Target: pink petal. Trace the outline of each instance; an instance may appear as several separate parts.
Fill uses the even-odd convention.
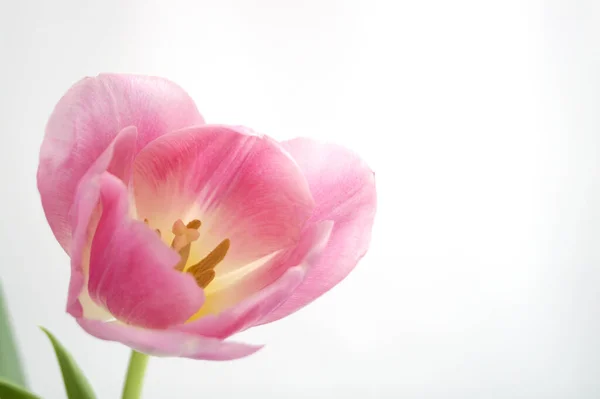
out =
[[[240,331],[242,331],[252,326],[279,306],[284,302],[303,280],[305,272],[302,267],[295,267],[290,269],[274,283],[247,300],[234,307],[227,310],[217,315],[208,315],[193,322],[183,325],[177,329],[181,331],[191,332],[209,337],[224,339]]]
[[[157,137],[174,130],[196,124],[202,124],[203,120],[190,97],[178,86],[164,79],[144,76],[122,75],[101,75],[95,78],[85,78],[74,85],[61,99],[56,106],[47,124],[45,137],[41,149],[37,180],[46,217],[57,239],[66,251],[68,251],[72,232],[68,216],[80,180],[95,161],[106,149],[122,129],[129,126],[135,126],[138,131],[137,146],[138,150]]]
[[[154,330],[139,328],[118,323],[107,323],[94,320],[78,319],[77,321],[85,331],[101,339],[120,342],[138,351],[155,356],[169,356],[208,360],[231,360],[241,358],[252,354],[263,347],[234,342],[228,342],[213,338],[209,338],[174,330]]]
[[[143,327],[154,328],[165,328],[185,321],[201,307],[204,299],[203,292],[196,284],[192,276],[175,271],[174,266],[179,262],[179,255],[161,241],[157,234],[142,222],[130,219],[128,215],[128,193],[124,183],[106,172],[100,179],[100,190],[102,214],[93,238],[90,257],[89,283],[88,288],[92,299],[109,310],[114,317],[123,322]]]
[[[100,176],[109,169],[120,178],[127,176],[131,168],[137,135],[136,127],[128,127],[121,131],[103,153],[88,170],[80,182],[74,201],[73,207],[72,224],[73,238],[70,250],[71,256],[71,276],[67,304],[67,311],[75,317],[79,317],[85,312],[82,307],[81,300],[92,306],[87,290],[87,283],[89,256],[89,251],[91,243],[91,236],[96,227],[99,216],[98,202],[100,195]],[[86,316],[91,312],[98,312],[93,309],[85,309]]]
[[[329,241],[324,251],[309,268],[305,280],[285,303],[267,317],[264,322],[274,321],[298,310],[329,290],[347,276],[366,252],[369,245],[376,207],[376,193],[374,175],[367,165],[355,154],[338,146],[316,142],[308,139],[301,138],[285,142],[282,145],[298,163],[309,183],[316,206],[309,222],[317,222],[331,219],[335,224]]]
[[[303,280],[306,270],[326,246],[334,223],[328,221],[312,224],[309,229],[296,247],[282,252],[258,269],[244,275],[236,281],[222,289],[208,295],[201,311],[204,316],[179,328],[184,331],[188,331],[211,337],[224,338],[258,324],[273,311],[279,307],[294,291]]]
[[[148,219],[160,229],[168,229],[176,219],[181,218],[186,222],[193,219],[201,219],[200,240],[195,244],[201,249],[190,263],[200,259],[225,239],[230,239],[231,245],[225,260],[216,268],[217,276],[282,248],[295,245],[314,205],[307,183],[296,164],[277,143],[265,136],[255,134],[242,128],[210,125],[204,125],[173,133],[155,140],[138,154],[134,166],[134,192],[139,217]]]

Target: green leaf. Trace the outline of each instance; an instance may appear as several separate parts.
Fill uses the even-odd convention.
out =
[[[18,351],[11,326],[11,320],[6,306],[3,299],[2,288],[0,284],[0,378],[21,386],[26,387],[26,380],[22,369]]]
[[[0,378],[0,399],[39,399],[41,398],[12,383],[5,379]]]
[[[95,399],[96,397],[89,383],[73,358],[61,344],[49,331],[42,327],[40,327],[50,340],[54,348],[62,373],[66,391],[69,399]]]

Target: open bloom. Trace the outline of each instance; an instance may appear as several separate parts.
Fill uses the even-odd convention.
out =
[[[247,356],[261,347],[227,340],[231,335],[251,327],[277,320],[307,305],[346,277],[367,250],[376,204],[373,172],[356,155],[338,146],[302,139],[279,142],[243,127],[206,124],[190,97],[178,86],[161,78],[125,75],[103,75],[78,81],[60,100],[50,118],[41,150],[37,180],[45,213],[53,233],[72,261],[67,309],[85,331],[101,339],[119,341],[139,351],[155,355],[224,360]]]

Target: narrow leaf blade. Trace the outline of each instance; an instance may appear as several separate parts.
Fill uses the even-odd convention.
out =
[[[50,340],[54,348],[62,373],[68,399],[97,399],[88,381],[81,370],[78,366],[73,358],[70,354],[62,345],[49,331],[42,327],[40,327]]]
[[[0,398],[5,399],[39,399],[41,398],[28,391],[5,379],[0,378]]]
[[[0,378],[21,386],[26,387],[26,380],[22,368],[16,343],[11,325],[11,319],[6,305],[3,298],[2,288],[0,283]]]

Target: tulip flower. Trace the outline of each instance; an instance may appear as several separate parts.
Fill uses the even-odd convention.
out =
[[[280,142],[244,127],[205,123],[191,98],[179,86],[162,78],[114,74],[82,79],[59,100],[49,120],[41,149],[37,181],[45,214],[56,239],[71,258],[71,276],[66,309],[86,332],[101,339],[120,342],[143,354],[213,360],[231,360],[255,353],[261,346],[228,340],[232,335],[252,327],[276,321],[302,308],[332,288],[348,275],[368,249],[376,205],[374,174],[358,156],[342,147],[303,138]]]

